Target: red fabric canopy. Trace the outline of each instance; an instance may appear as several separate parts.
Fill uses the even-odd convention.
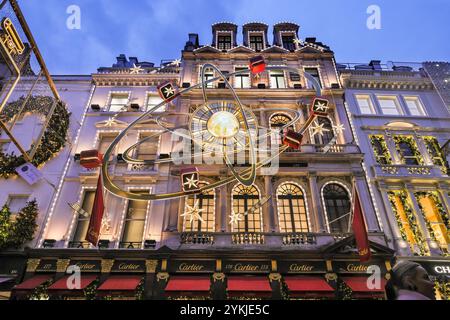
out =
[[[383,277],[381,280],[381,285],[379,289],[370,289],[367,284],[368,277],[344,277],[342,279],[353,292],[366,293],[384,293],[385,283],[386,285],[386,281]]]
[[[50,275],[44,275],[40,274],[42,275],[36,275],[33,277],[29,279],[14,287],[15,290],[30,290],[35,288],[52,278],[52,276]]]
[[[289,276],[285,278],[285,282],[291,292],[334,292],[334,289],[323,279],[319,277],[303,276]]]
[[[271,292],[272,290],[269,281],[267,277],[244,277],[232,276],[228,278],[228,283],[227,290],[230,292]]]
[[[184,276],[175,276],[171,277],[165,289],[166,292],[190,291],[199,291],[203,292],[205,291],[209,291],[211,285],[209,277],[198,277],[190,276],[192,277]]]
[[[57,281],[54,284],[49,287],[49,290],[80,290],[84,289],[94,281],[98,277],[95,275],[83,275],[85,274],[81,275],[80,283],[80,287],[76,289],[69,289],[68,286],[67,280],[72,276],[68,275]]]
[[[142,280],[142,275],[115,275],[108,278],[97,290],[104,291],[134,291]]]

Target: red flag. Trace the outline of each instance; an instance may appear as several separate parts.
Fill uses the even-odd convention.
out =
[[[353,217],[352,226],[361,263],[362,262],[368,262],[371,258],[370,245],[369,243],[367,230],[359,198],[357,191],[355,187],[354,198]]]
[[[103,189],[101,175],[99,175],[96,192],[94,199],[94,202],[87,233],[85,240],[89,242],[95,246],[97,246],[99,239],[100,231],[104,212],[104,208]]]

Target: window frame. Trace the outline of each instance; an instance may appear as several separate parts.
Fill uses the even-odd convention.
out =
[[[323,89],[324,87],[324,83],[321,74],[321,70],[320,65],[317,65],[313,66],[303,66],[303,72],[306,73],[310,74],[311,76],[315,78],[315,77],[308,72],[307,69],[317,69],[318,79],[315,80],[318,80],[320,88]],[[314,89],[314,86],[309,79],[307,79],[304,75],[305,81],[305,87],[308,89]]]
[[[286,77],[285,73],[282,69],[281,71],[277,70],[273,70],[269,71],[269,76],[270,88],[273,89],[285,89],[287,88]],[[279,77],[280,78],[282,78],[282,86],[280,87]],[[273,86],[273,78],[275,78],[276,86]]]
[[[7,200],[6,204],[7,204],[9,208],[11,213],[13,216],[18,214],[20,211],[21,210],[26,207],[26,205],[29,201],[31,195],[29,194],[9,194]],[[23,207],[20,208],[19,211],[16,212],[17,211],[12,211],[11,207],[11,203],[13,199],[25,199]]]
[[[147,91],[145,96],[144,107],[144,112],[146,112],[150,110],[149,106],[150,98],[158,98],[163,102],[164,100],[159,97],[158,93],[151,91]],[[167,104],[166,104],[154,111],[156,113],[160,113],[165,112],[167,108]],[[160,110],[161,109],[163,110]]]
[[[403,101],[404,99],[405,108],[411,116],[423,117],[428,115],[425,109],[425,107],[419,95],[402,95]],[[420,114],[413,114],[410,107],[408,103],[408,101],[412,101],[414,102],[419,113]]]
[[[126,111],[126,109],[122,110],[122,108],[126,106],[131,100],[131,91],[110,91],[108,97],[107,104],[105,109],[109,112],[116,112],[114,113]],[[114,98],[114,96],[126,96],[127,102],[118,110],[113,110],[111,109],[112,105],[112,102]]]
[[[380,109],[382,115],[389,116],[400,116],[405,115],[405,113],[400,103],[399,99],[397,95],[376,95],[376,99]],[[395,107],[396,105],[397,114],[393,114],[387,113],[384,112],[385,109],[383,109],[381,101],[383,101],[384,100],[389,100],[394,101]]]
[[[304,189],[298,184],[290,181],[287,181],[282,183],[278,186],[276,191],[277,203],[277,207],[279,228],[281,233],[307,233],[311,232],[311,228],[309,216],[308,206],[306,194]],[[292,198],[287,195],[280,195],[280,189],[286,185],[292,185],[299,189],[301,195],[297,195],[292,197]],[[298,205],[299,211],[298,213],[295,213],[293,209],[293,199],[303,200],[303,209],[304,213],[300,213],[300,209],[302,206]],[[289,206],[290,212],[288,213],[283,209],[282,213],[280,209],[280,197],[282,200],[285,196],[289,202]],[[289,215],[291,220],[290,221],[291,226],[290,227],[291,230],[287,230],[287,220],[288,219],[284,218],[285,230],[282,229],[281,215]],[[295,224],[296,220],[293,218],[296,214],[300,216],[299,222],[301,231],[296,230]],[[303,230],[303,223],[306,223],[306,230]],[[300,218],[304,215],[304,219]]]
[[[124,249],[141,249],[143,245],[146,235],[146,225],[147,225],[149,210],[150,212],[151,201],[145,201],[147,204],[145,209],[145,213],[143,218],[135,219],[131,218],[131,219],[127,218],[131,202],[137,200],[130,200],[126,199],[124,206],[124,209],[122,219],[122,223],[120,233],[120,240],[118,243],[119,248]],[[140,244],[139,248],[134,248],[131,243],[138,243],[133,241],[124,241],[124,237],[126,228],[128,223],[134,221],[143,221],[143,226]],[[151,188],[147,188],[143,189],[134,187],[129,187],[127,191],[146,194],[151,194]],[[121,247],[125,243],[130,243],[132,247]]]
[[[252,221],[253,225],[252,231],[249,230],[249,220],[248,215],[243,214],[250,209],[254,204],[261,200],[261,193],[258,187],[254,183],[251,187],[246,187],[239,183],[231,188],[231,208],[232,212],[236,212],[234,210],[235,204],[235,200],[244,200],[244,213],[238,212],[243,215],[244,230],[239,230],[241,229],[239,223],[235,226],[234,222],[231,226],[231,231],[239,233],[259,233],[263,232],[263,214],[260,207],[253,212],[253,217]],[[236,195],[235,190],[241,187],[245,188],[244,189],[253,187],[256,190],[257,194],[252,194]],[[257,220],[254,219],[256,215],[259,217],[259,226],[257,229],[256,226]],[[251,201],[249,206],[248,200],[254,200],[256,201]],[[236,206],[240,207],[239,202]]]
[[[206,227],[203,227],[203,223],[199,220],[197,222],[196,228],[192,228],[195,222],[194,220],[188,229],[187,224],[191,223],[188,221],[186,216],[182,217],[182,228],[183,232],[201,232],[215,232],[216,212],[216,192],[213,190],[209,190],[209,194],[198,194],[191,196],[186,197],[184,203],[183,213],[185,213],[188,202],[188,200],[193,200],[192,206],[198,199],[199,201],[199,209],[204,208],[204,200],[207,200],[206,211],[206,219],[204,219],[206,223]],[[209,183],[205,181],[199,181],[199,185],[208,185]],[[208,219],[212,216],[212,220]],[[202,214],[200,215],[204,218]],[[211,209],[211,211],[208,210]]]
[[[352,204],[353,202],[352,195],[349,188],[343,183],[339,181],[333,180],[334,181],[329,181],[324,184],[321,189],[321,195],[325,218],[326,223],[326,227],[329,234],[334,232],[331,232],[331,227],[329,223],[328,212],[325,197],[325,189],[328,185],[335,184],[343,188],[346,192],[348,196],[350,209],[349,207],[349,213],[352,209]],[[348,232],[344,232],[342,233],[346,233]]]
[[[249,72],[233,76],[233,88],[238,89],[250,89],[252,88],[251,77],[250,72]],[[234,68],[234,72],[235,72],[248,68],[245,66],[235,66]],[[248,80],[248,86],[244,86],[244,78],[247,78]],[[241,86],[237,86],[238,82],[238,78],[240,78],[240,82]]]
[[[265,48],[266,47],[265,40],[264,32],[258,31],[249,31],[248,34],[248,47],[257,52],[263,51]],[[261,37],[262,42],[261,43],[261,47],[260,49],[256,48],[259,47],[256,45],[253,49],[252,44],[252,37]],[[260,42],[256,42],[257,44]]]
[[[76,237],[80,221],[89,221],[86,223],[89,223],[90,219],[90,215],[89,217],[85,217],[83,216],[79,213],[76,214],[78,215],[74,217],[73,225],[73,229],[71,233],[70,239],[71,240],[67,242],[69,248],[75,248],[74,246],[70,246],[70,243],[79,242],[83,249],[84,248],[89,248],[92,246],[84,239],[80,240],[82,241],[75,240],[75,235]],[[80,193],[79,200],[78,202],[81,203],[81,208],[85,211],[90,214],[92,214],[92,212],[88,212],[87,210],[83,208],[87,193],[93,193],[94,197],[92,201],[94,202],[96,189],[95,187],[83,187]],[[87,237],[85,233],[84,238]],[[82,217],[81,219],[79,218]]]
[[[377,113],[375,106],[372,99],[372,95],[370,94],[355,93],[354,96],[355,101],[357,106],[360,113],[360,114],[367,115],[376,115]],[[370,113],[363,112],[362,108],[359,102],[359,101],[361,98],[366,100],[368,103],[368,108],[370,109]]]
[[[232,49],[233,47],[233,32],[231,31],[217,31],[216,34],[216,48],[219,50],[225,50],[227,51]],[[225,42],[221,42],[219,41],[221,37],[229,37],[230,39],[230,41]],[[221,48],[221,44],[225,44],[224,48]],[[228,49],[226,44],[229,44],[229,48]]]

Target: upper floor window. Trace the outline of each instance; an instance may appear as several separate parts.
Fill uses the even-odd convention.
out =
[[[395,142],[397,150],[403,163],[407,165],[418,165],[423,163],[423,160],[416,143],[412,137],[406,136],[394,136],[393,138]]]
[[[430,155],[434,165],[440,166],[442,171],[445,173],[449,173],[450,172],[449,165],[443,152],[442,151],[436,138],[431,136],[428,136],[423,138],[427,149]]]
[[[263,37],[262,35],[250,35],[249,38],[250,48],[251,48],[256,51],[260,51],[263,50],[264,46],[264,42]]]
[[[371,134],[370,139],[377,163],[383,165],[392,164],[392,160],[385,140],[383,135],[372,135]]]
[[[237,88],[251,88],[250,75],[248,72],[244,72],[234,76],[234,87]],[[240,67],[242,68],[236,68],[235,71],[240,71],[246,69],[248,69],[244,67]]]
[[[75,231],[72,238],[72,242],[71,247],[84,247],[89,246],[85,239],[86,237],[90,219],[90,216],[86,216],[80,213],[79,213],[77,218]],[[84,192],[82,203],[82,209],[90,215],[92,211],[94,202],[95,194],[95,190],[89,190]]]
[[[120,247],[125,248],[140,248],[142,244],[145,226],[145,222],[147,213],[148,205],[148,201],[141,201],[129,200],[125,218],[123,231],[121,240]],[[135,190],[135,193],[144,194],[148,194],[148,191],[139,190],[137,193]]]
[[[233,188],[232,199],[233,204],[232,209],[235,214],[241,214],[241,220],[237,224],[232,226],[234,231],[239,232],[261,232],[261,217],[260,208],[254,209],[252,208],[256,206],[260,199],[259,196],[259,192],[255,186],[247,187],[241,184],[239,184]]]
[[[158,152],[159,140],[159,136],[154,136],[151,134],[141,134],[140,139],[141,142],[144,138],[146,140],[138,146],[137,151],[137,155],[138,159],[143,160],[156,160]]]
[[[127,94],[112,94],[111,97],[111,99],[109,107],[109,111],[113,112],[124,111],[125,108],[128,103],[129,99],[129,95]]]
[[[215,199],[215,195],[214,190],[209,190],[205,192],[197,195],[195,195],[186,197],[183,226],[183,230],[187,232],[193,231],[198,232],[214,232],[215,216],[214,203]],[[206,185],[206,183],[200,182],[198,186],[202,187]],[[191,219],[191,214],[194,214],[193,219]],[[195,214],[199,214],[196,218]],[[198,210],[196,213],[194,210]]]
[[[163,100],[158,96],[157,95],[149,94],[147,98],[146,111],[148,111],[153,108],[160,104]],[[166,109],[166,105],[162,105],[157,109],[153,112],[164,112]]]
[[[356,95],[356,100],[361,113],[364,114],[375,114],[375,112],[371,99],[369,95]]]
[[[331,121],[329,118],[323,117],[318,117],[317,124],[319,126],[323,128],[322,134],[315,134],[314,137],[315,143],[321,145],[326,145],[332,141],[334,137],[334,133]]]
[[[383,114],[386,115],[400,115],[403,113],[402,112],[397,99],[395,96],[389,97],[385,96],[387,97],[378,97],[378,101]]]
[[[116,136],[117,135],[102,135],[100,138],[99,146],[98,149],[101,154],[105,154],[107,150],[111,144],[114,140]],[[111,161],[114,154],[115,154],[115,150],[111,153],[111,157],[110,159]]]
[[[284,72],[282,71],[277,71],[270,71],[270,87],[279,89],[286,88],[286,86],[284,76]]]
[[[232,46],[232,44],[231,35],[222,35],[220,34],[219,33],[217,43],[218,41],[218,49],[221,50],[230,50]]]
[[[423,116],[426,115],[422,104],[419,98],[417,97],[404,97],[407,107],[411,115],[419,116]]]
[[[16,214],[20,212],[22,209],[26,207],[29,196],[25,195],[10,195],[7,203],[12,214]]]
[[[322,85],[318,68],[305,68],[304,71],[313,77],[317,82],[322,89]],[[308,78],[307,81],[307,88],[309,89],[313,89],[314,87],[313,83]]]
[[[350,198],[348,193],[344,187],[336,183],[326,184],[322,191],[323,193],[323,199],[327,216],[329,229],[333,233],[345,233],[349,232],[350,211],[351,205]]]
[[[294,35],[283,35],[282,38],[282,42],[283,48],[284,48],[290,51],[294,51],[296,49],[294,41],[295,37]]]
[[[210,80],[214,78],[214,70],[211,68],[206,68],[204,74],[204,79],[203,79],[205,82]],[[212,82],[210,82],[206,84],[206,88],[214,88],[214,83]]]
[[[280,186],[277,191],[278,209],[279,218],[280,232],[309,232],[309,229],[304,195],[300,187],[292,183],[285,183]]]
[[[287,127],[282,133],[281,128],[283,127],[287,124],[293,120],[288,116],[283,114],[275,114],[271,116],[270,121],[270,129],[274,131],[271,134],[271,144],[277,146],[281,144],[282,142],[282,136],[287,129]]]

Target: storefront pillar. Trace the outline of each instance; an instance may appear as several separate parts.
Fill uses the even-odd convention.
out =
[[[317,183],[317,177],[316,172],[309,172],[308,175],[309,186],[311,194],[312,202],[312,210],[316,223],[316,228],[319,233],[323,232],[327,232],[327,229],[324,217],[323,206],[322,208],[320,197],[320,192]]]
[[[272,295],[271,299],[274,300],[280,300],[282,299],[281,288],[281,274],[277,273],[270,273],[269,276],[270,285],[272,289]]]
[[[264,207],[268,217],[269,225],[269,232],[276,232],[278,227],[277,224],[274,206],[275,196],[276,198],[273,187],[273,182],[274,182],[271,176],[265,176],[264,179],[266,192],[266,196],[270,196],[271,198],[262,206]]]
[[[212,279],[211,289],[212,291],[212,299],[215,300],[226,300],[226,285],[225,274],[220,272],[218,272],[213,274]]]
[[[146,267],[145,284],[145,288],[144,299],[146,300],[150,300],[154,298],[154,291],[153,293],[155,278],[156,280],[156,276],[155,274],[158,262],[157,260],[146,260]]]
[[[219,192],[220,196],[218,200],[219,205],[220,204],[218,212],[220,213],[220,232],[226,232],[227,230],[227,216],[228,208],[227,203],[228,205],[227,189],[227,185],[224,185],[219,188]]]
[[[363,212],[367,224],[368,232],[375,232],[380,231],[379,222],[376,215],[373,202],[372,204],[372,198],[368,189],[367,185],[363,171],[353,172],[354,176],[354,183],[357,189]],[[369,203],[367,206],[363,201],[368,199]]]

